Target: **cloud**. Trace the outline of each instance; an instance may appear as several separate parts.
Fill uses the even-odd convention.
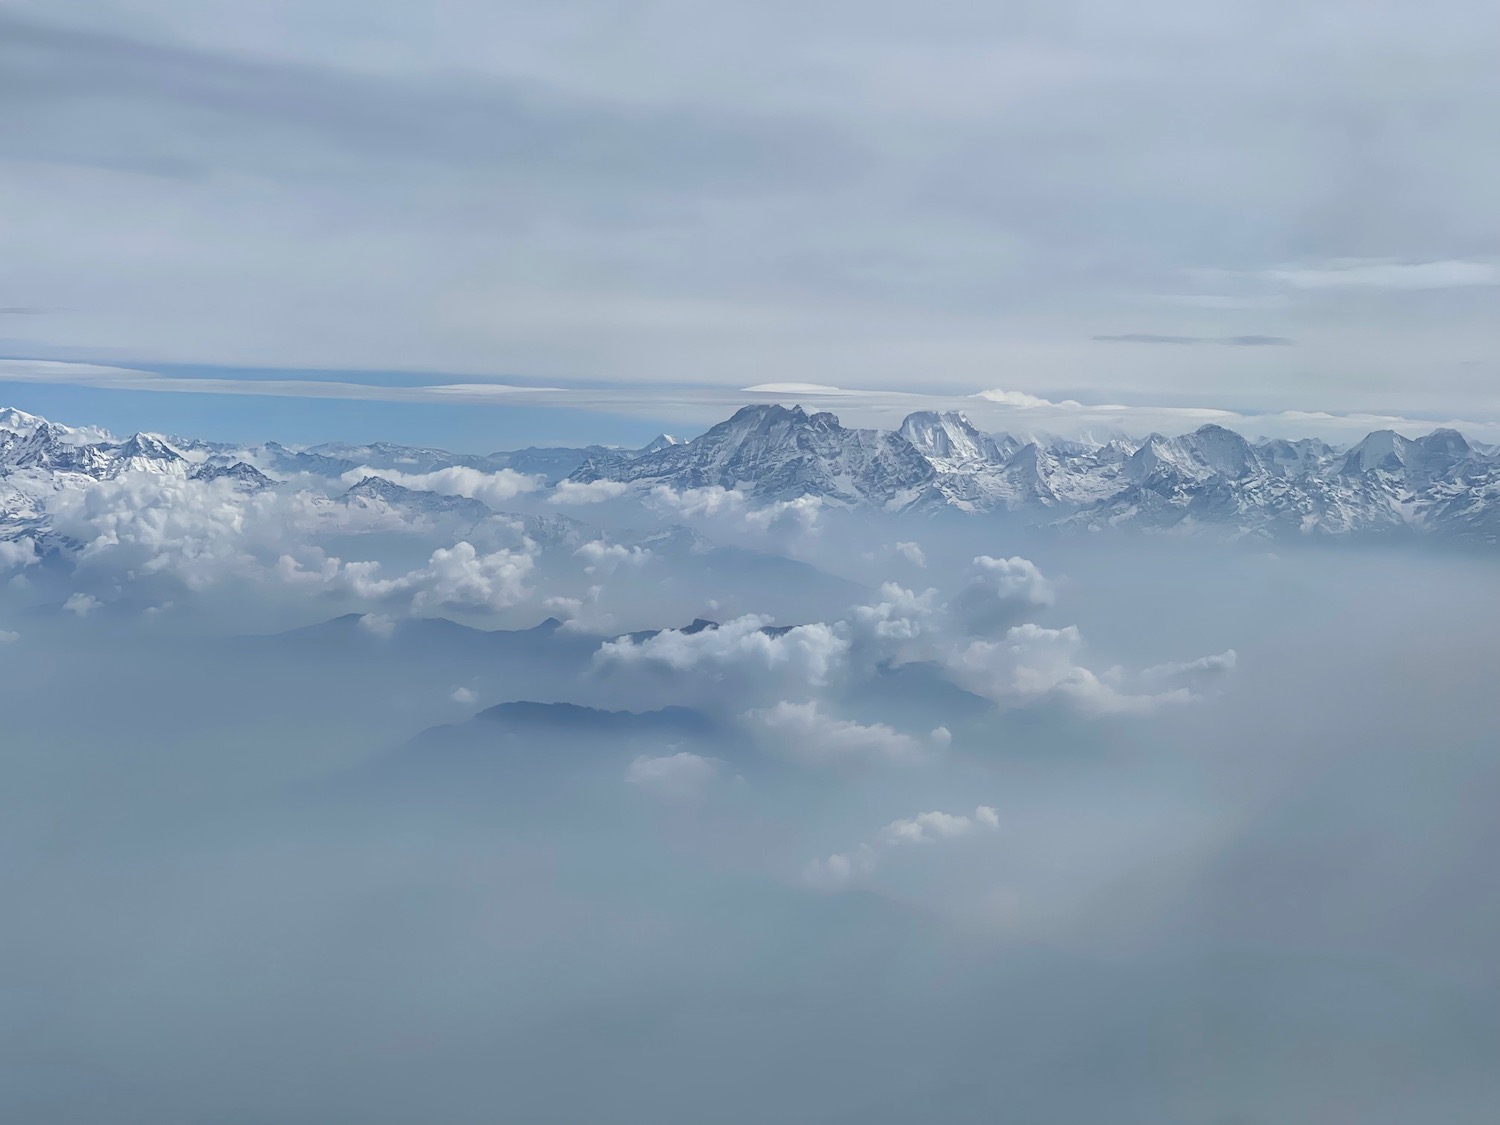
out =
[[[577,482],[565,480],[559,482],[547,502],[556,505],[578,505],[598,503],[619,497],[629,490],[629,484],[624,482],[601,479],[588,482]]]
[[[984,555],[973,559],[968,579],[952,602],[951,609],[963,631],[973,634],[982,634],[1009,627],[1022,618],[1054,603],[1055,592],[1051,583],[1034,563],[1022,557],[996,558]]]
[[[879,839],[891,847],[913,844],[928,844],[967,835],[981,829],[998,830],[999,822],[997,811],[990,806],[977,806],[973,817],[936,811],[921,813],[912,818],[891,822],[880,831]]]
[[[946,608],[938,603],[938,591],[933,587],[919,593],[889,581],[880,587],[877,601],[851,609],[849,622],[855,641],[874,648],[876,661],[908,651],[912,643],[932,635],[942,627],[941,616]]]
[[[686,520],[720,521],[740,532],[806,534],[817,532],[823,505],[822,497],[809,495],[759,506],[755,505],[747,492],[741,489],[727,489],[717,485],[678,490],[669,485],[657,485],[651,489],[647,499],[652,506]]]
[[[604,589],[602,585],[596,584],[589,587],[582,597],[559,595],[549,596],[543,600],[542,606],[545,611],[562,619],[564,631],[571,633],[602,634],[614,630],[616,624],[614,616],[602,608]]]
[[[504,504],[519,495],[541,488],[542,478],[519,473],[509,469],[487,472],[463,466],[452,466],[426,473],[414,474],[387,469],[377,469],[364,466],[345,473],[341,478],[344,485],[353,485],[370,476],[380,477],[406,488],[474,499],[493,507]]]
[[[703,670],[719,673],[733,670],[784,674],[790,681],[821,687],[848,651],[848,642],[826,624],[818,623],[793,627],[781,632],[769,632],[770,618],[748,614],[715,627],[690,633],[673,629],[639,640],[627,636],[603,643],[594,658],[601,667],[645,666],[680,672]]]
[[[1140,683],[1150,685],[1184,686],[1194,690],[1200,690],[1222,679],[1236,668],[1238,655],[1233,648],[1221,653],[1203,657],[1189,662],[1168,663],[1149,667],[1140,672],[1138,678]]]
[[[449,696],[450,700],[458,704],[466,706],[470,705],[476,702],[478,697],[474,691],[466,687],[460,686],[453,689]]]
[[[818,701],[799,703],[783,701],[772,707],[747,713],[746,718],[760,728],[778,754],[803,764],[820,767],[853,765],[880,762],[908,764],[926,759],[930,748],[920,740],[884,724],[866,725],[850,720],[836,718],[823,712]]]
[[[394,634],[396,625],[395,619],[388,615],[366,613],[359,617],[358,624],[361,629],[371,635],[384,639],[390,638]]]
[[[523,583],[533,569],[535,561],[532,552],[506,549],[482,553],[467,541],[460,541],[450,548],[438,548],[432,552],[427,566],[390,580],[375,578],[372,568],[355,569],[352,563],[343,570],[349,587],[362,596],[381,599],[410,594],[412,610],[437,608],[483,611],[500,611],[522,602],[531,592]]]
[[[80,618],[84,618],[103,604],[92,595],[80,592],[74,592],[62,605],[63,611],[72,613]]]
[[[1336,441],[1357,439],[1373,429],[1392,428],[1415,435],[1440,427],[1459,429],[1467,435],[1500,439],[1500,423],[1485,400],[1472,401],[1470,416],[1436,412],[1420,417],[1366,409],[1327,410],[1309,406],[1255,410],[1174,404],[1169,398],[1129,405],[1102,398],[1088,403],[1071,398],[1054,399],[1022,390],[990,389],[968,394],[916,394],[885,390],[846,390],[835,404],[845,424],[893,428],[905,413],[915,410],[965,410],[980,427],[998,431],[1011,427],[1084,437],[1102,427],[1139,435],[1190,429],[1211,421],[1249,433],[1294,438],[1317,436]],[[436,385],[390,385],[386,383],[332,382],[311,378],[203,378],[73,362],[0,359],[0,382],[39,382],[143,391],[465,405],[512,405],[522,393],[528,405],[585,412],[606,411],[660,421],[666,408],[680,423],[712,425],[745,403],[746,392],[727,387],[674,388],[671,403],[664,407],[660,383],[624,383],[584,388],[517,387],[494,384]],[[615,489],[562,483],[559,504],[608,499]],[[1205,392],[1195,385],[1190,392],[1196,400]],[[1239,338],[1248,346],[1257,336]]]
[[[872,842],[865,842],[850,850],[813,861],[804,868],[803,879],[812,887],[828,891],[841,890],[874,874],[887,852],[912,846],[927,846],[955,839],[998,830],[1000,822],[997,809],[981,804],[969,815],[932,811],[922,812],[911,818],[892,821],[879,831]]]
[[[927,566],[925,555],[920,545],[915,542],[898,541],[892,546],[895,553],[917,567],[923,567]]]
[[[0,571],[33,565],[39,561],[34,540],[28,536],[15,539],[0,540]]]
[[[1175,682],[1157,683],[1158,690],[1130,691],[1127,677],[1116,668],[1100,675],[1080,663],[1084,640],[1075,625],[1057,629],[1027,623],[1010,628],[1001,641],[976,640],[948,655],[945,664],[963,686],[1000,704],[1014,706],[1049,700],[1062,702],[1088,717],[1149,714],[1164,706],[1189,702],[1195,697],[1189,689]]]
[[[609,544],[603,538],[583,544],[573,554],[586,562],[585,573],[592,575],[596,573],[611,574],[621,565],[638,568],[653,556],[649,549],[636,546],[626,546],[619,544]]]
[[[972,396],[986,402],[1002,406],[1026,410],[1043,408],[1060,409],[1083,409],[1083,405],[1075,400],[1068,399],[1059,401],[1054,401],[1025,392],[998,388],[978,391]]]
[[[760,384],[743,388],[746,393],[758,394],[801,396],[842,395],[852,393],[835,386],[811,383],[786,382]]]
[[[1265,335],[1242,335],[1222,337],[1182,336],[1139,333],[1110,335],[1095,335],[1090,338],[1098,342],[1189,345],[1194,344],[1216,344],[1234,346],[1292,346],[1296,341],[1286,337]]]
[[[1258,276],[1266,280],[1305,290],[1335,289],[1427,290],[1500,285],[1500,267],[1487,261],[1447,260],[1408,263],[1375,259],[1357,259],[1317,265],[1296,265],[1261,271]]]
[[[685,803],[701,799],[720,774],[720,763],[714,759],[683,751],[668,755],[635,757],[626,770],[626,782],[662,800],[674,803]]]
[[[18,632],[6,630],[0,630],[0,644],[10,644],[15,643],[19,640],[20,636]]]
[[[667,485],[656,485],[649,494],[650,501],[685,518],[710,518],[722,515],[741,515],[748,509],[750,502],[747,493],[741,490],[730,490],[717,485],[679,490]]]

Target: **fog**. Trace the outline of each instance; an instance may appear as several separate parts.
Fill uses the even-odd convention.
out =
[[[614,500],[587,513],[623,551],[536,548],[511,597],[496,598],[500,536],[473,545],[485,593],[453,585],[429,555],[453,530],[340,533],[339,557],[380,562],[365,583],[302,580],[323,565],[250,567],[255,532],[237,525],[234,552],[185,551],[152,572],[102,546],[74,569],[45,561],[14,567],[0,605],[3,736],[0,1102],[11,1121],[242,1122],[568,1121],[1475,1122],[1500,1100],[1500,887],[1495,876],[1500,589],[1493,559],[1376,545],[1314,547],[1029,533],[1002,520],[659,511]],[[682,524],[704,542],[630,561],[624,543]]]

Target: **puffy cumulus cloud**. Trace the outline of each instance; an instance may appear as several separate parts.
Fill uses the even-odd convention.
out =
[[[368,613],[361,616],[358,621],[359,627],[369,634],[383,639],[391,637],[394,633],[396,625],[395,619],[388,615]]]
[[[98,599],[88,593],[74,592],[62,605],[62,610],[73,614],[81,619],[87,616],[102,604]]]
[[[879,762],[911,763],[923,760],[930,749],[939,745],[941,738],[928,743],[884,724],[866,725],[825,714],[816,700],[802,703],[783,701],[770,708],[747,712],[746,717],[781,756],[813,766],[841,766]]]
[[[1011,626],[1037,610],[1051,606],[1055,600],[1055,593],[1051,583],[1034,563],[1022,557],[996,558],[983,554],[973,560],[966,582],[953,600],[951,608],[963,630],[971,634],[985,634]]]
[[[286,539],[286,521],[274,514],[282,500],[271,493],[247,494],[228,480],[197,481],[167,474],[125,473],[118,478],[60,491],[51,503],[54,530],[85,545],[79,557],[80,566],[98,565],[143,574],[172,573],[191,589],[205,589],[231,574],[248,575],[260,569],[250,548],[257,528],[273,539]]]
[[[899,541],[893,544],[893,550],[896,555],[915,566],[920,567],[926,567],[926,558],[923,549],[917,542]]]
[[[453,689],[449,696],[450,700],[458,704],[467,706],[471,705],[477,701],[477,694],[472,690],[466,687],[460,686]]]
[[[449,608],[478,611],[497,611],[515,606],[531,594],[524,581],[534,568],[534,553],[503,548],[483,555],[469,541],[460,541],[452,547],[433,550],[426,567],[417,569],[393,579],[381,579],[376,576],[376,564],[347,563],[340,572],[341,583],[358,596],[379,600],[410,595],[412,609]]]
[[[37,563],[39,559],[33,538],[28,537],[0,541],[0,572],[20,567],[26,567]]]
[[[653,554],[648,548],[609,543],[600,539],[583,544],[573,554],[585,562],[585,573],[592,575],[598,573],[611,574],[621,565],[636,567],[643,565]]]
[[[1164,690],[1133,693],[1125,688],[1126,676],[1115,668],[1100,676],[1079,662],[1084,644],[1076,625],[1054,630],[1030,623],[1012,627],[1000,641],[975,640],[950,655],[945,663],[959,684],[1002,705],[1016,705],[1045,700],[1061,701],[1092,717],[1149,713],[1166,704],[1187,702],[1193,696],[1186,687],[1169,687]]]
[[[450,547],[433,550],[426,566],[389,578],[381,576],[382,565],[376,561],[345,561],[311,550],[311,564],[290,555],[281,555],[272,571],[285,586],[306,588],[376,603],[406,603],[412,611],[451,609],[479,612],[497,612],[521,603],[533,593],[524,583],[534,568],[536,545],[528,541],[521,549],[502,548],[485,554],[465,539]]]
[[[823,498],[812,495],[756,506],[747,492],[741,489],[726,489],[717,485],[679,490],[667,485],[657,485],[647,494],[647,503],[658,511],[681,519],[715,522],[743,533],[809,534],[817,532],[823,505]]]
[[[519,495],[538,490],[542,485],[542,478],[505,469],[489,472],[462,466],[451,466],[426,473],[411,474],[393,470],[362,467],[346,472],[341,479],[344,484],[353,485],[370,476],[379,477],[410,489],[475,499],[491,506],[506,503]]]
[[[742,517],[747,528],[760,531],[785,530],[795,532],[813,533],[817,530],[824,502],[822,497],[807,495],[795,499],[777,502],[761,507],[748,509]]]
[[[576,633],[603,633],[615,628],[615,617],[602,608],[604,586],[594,584],[586,590],[583,597],[574,597],[559,595],[545,598],[542,604],[544,609],[562,620],[564,631]]]
[[[730,490],[718,485],[678,490],[668,485],[657,485],[647,494],[650,505],[688,519],[708,518],[741,514],[749,508],[749,496],[742,490]]]
[[[637,640],[628,636],[604,643],[594,656],[596,664],[605,668],[637,666],[654,667],[678,672],[705,671],[718,675],[734,670],[785,674],[790,680],[821,687],[848,652],[848,641],[824,622],[781,629],[770,628],[771,618],[748,614],[719,626],[696,631],[668,630]]]
[[[939,628],[943,608],[938,602],[938,591],[932,587],[919,594],[894,582],[886,582],[879,588],[877,601],[854,607],[850,614],[850,623],[857,638],[872,640],[881,644],[911,642]]]
[[[546,501],[554,505],[580,505],[598,503],[617,498],[629,490],[629,483],[602,479],[589,482],[560,481]]]
[[[892,850],[914,845],[931,845],[950,840],[998,830],[1000,823],[997,809],[980,804],[971,815],[932,811],[922,812],[911,818],[895,820],[884,826],[871,841],[863,842],[853,849],[810,862],[803,870],[804,881],[818,889],[839,890],[872,875],[880,865],[883,855]]]
[[[893,821],[880,831],[879,840],[892,847],[907,844],[928,844],[941,840],[967,835],[979,829],[997,829],[999,825],[998,813],[992,806],[978,806],[972,816],[934,811],[920,813],[912,818]]]
[[[854,607],[841,627],[851,639],[856,668],[921,660],[941,664],[956,683],[1003,706],[1022,706],[1042,700],[1061,702],[1089,716],[1143,714],[1169,703],[1185,702],[1235,667],[1234,651],[1180,664],[1163,664],[1132,675],[1116,667],[1097,673],[1082,663],[1084,641],[1077,627],[1049,628],[1023,620],[1035,611],[1055,603],[1054,585],[1033,562],[1020,557],[977,556],[953,600],[941,603],[935,588],[918,593],[894,583],[883,584],[875,601]]]
[[[628,766],[625,774],[627,783],[662,800],[675,803],[685,803],[701,799],[719,777],[722,765],[718,760],[683,751],[661,756],[638,756]]]

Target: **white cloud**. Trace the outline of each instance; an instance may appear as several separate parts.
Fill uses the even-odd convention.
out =
[[[81,618],[85,617],[99,607],[102,603],[91,595],[80,592],[74,592],[62,605],[63,611],[72,613]]]
[[[793,534],[816,532],[823,507],[823,498],[809,495],[756,507],[747,491],[740,489],[727,489],[717,485],[678,490],[666,485],[656,485],[646,499],[653,507],[687,520],[723,521],[724,525],[745,533],[789,532]]]
[[[601,604],[604,587],[596,584],[589,587],[583,597],[551,596],[544,599],[542,605],[544,610],[562,619],[564,631],[574,633],[607,633],[615,627],[615,617],[601,608]]]
[[[601,479],[589,482],[577,482],[566,480],[559,482],[547,502],[554,505],[577,505],[598,503],[619,497],[629,490],[629,484],[625,482]]]
[[[920,740],[884,724],[866,725],[825,714],[816,700],[802,703],[782,701],[770,708],[748,712],[746,718],[761,728],[778,753],[790,759],[814,766],[838,766],[879,762],[912,763],[927,757],[928,747]]]
[[[1036,610],[1051,606],[1055,600],[1055,590],[1034,562],[1020,557],[998,558],[982,555],[974,558],[967,581],[950,606],[963,631],[973,634],[986,633],[1010,626]]]
[[[607,543],[603,538],[583,544],[573,554],[586,562],[585,572],[591,575],[596,573],[611,574],[621,565],[638,568],[651,558],[652,552],[645,548]]]
[[[17,642],[21,636],[18,632],[5,630],[0,630],[0,644],[11,644]]]
[[[893,549],[896,554],[918,567],[923,567],[927,566],[925,555],[920,545],[915,542],[899,541],[894,544]]]
[[[477,694],[469,688],[460,686],[453,689],[449,696],[450,700],[461,705],[471,705],[477,701]]]
[[[662,756],[638,756],[630,764],[626,772],[626,781],[662,800],[677,803],[694,801],[701,798],[719,775],[720,762],[685,751]]]
[[[976,640],[949,656],[947,665],[961,685],[1000,704],[1015,705],[1046,699],[1062,700],[1090,717],[1149,713],[1164,705],[1187,702],[1193,697],[1186,687],[1170,687],[1157,692],[1131,693],[1118,686],[1125,678],[1115,670],[1102,677],[1078,662],[1084,642],[1076,626],[1054,629],[1028,623],[1012,627],[1001,641]]]
[[[397,581],[400,586],[413,590],[412,605],[417,610],[429,607],[448,607],[479,610],[501,610],[518,604],[530,594],[523,582],[535,566],[532,553],[503,549],[483,555],[468,541],[460,541],[451,548],[439,548],[432,553],[427,567],[410,573]]]
[[[750,529],[766,532],[775,529],[782,529],[804,532],[816,531],[824,502],[822,497],[805,495],[795,499],[777,502],[761,507],[747,509],[743,516],[744,525]]]
[[[319,555],[311,569],[290,555],[282,555],[273,571],[282,583],[295,587],[308,587],[352,596],[369,602],[386,603],[407,600],[414,611],[438,608],[486,612],[505,610],[525,600],[533,592],[524,584],[535,565],[535,544],[529,542],[520,550],[503,549],[483,554],[465,539],[450,547],[433,550],[427,565],[392,578],[382,578],[378,561],[347,561]]]
[[[1258,277],[1299,289],[1356,289],[1421,290],[1500,285],[1500,268],[1489,262],[1458,260],[1444,260],[1416,263],[1404,263],[1379,259],[1361,260],[1357,259],[1333,262],[1317,266],[1297,265],[1262,271]]]
[[[717,485],[678,490],[666,485],[657,485],[648,493],[648,498],[654,505],[665,508],[684,518],[706,518],[743,513],[749,506],[749,497],[743,490],[730,490]]]
[[[376,637],[389,638],[394,634],[396,623],[392,616],[370,613],[366,613],[359,618],[358,624],[361,629]]]
[[[1072,399],[1055,401],[1024,392],[997,388],[978,391],[973,397],[1001,406],[1026,410],[1041,409],[1085,409],[1082,403]]]
[[[748,614],[717,627],[692,633],[669,629],[639,641],[626,636],[604,643],[595,655],[596,663],[606,666],[655,666],[681,672],[703,669],[716,672],[739,668],[750,671],[783,673],[793,680],[813,686],[823,685],[848,648],[848,643],[826,624],[818,623],[794,627],[776,636],[764,631],[772,619]]]
[[[838,387],[824,384],[797,382],[780,382],[759,384],[743,388],[746,393],[757,394],[784,395],[842,395],[850,393]]]
[[[33,565],[40,560],[36,552],[34,540],[28,537],[0,541],[0,571]]]
[[[825,890],[838,890],[871,876],[879,867],[883,853],[913,845],[932,845],[944,841],[999,830],[999,815],[994,807],[981,805],[970,815],[931,811],[922,812],[911,818],[890,822],[877,833],[873,842],[862,843],[853,849],[810,862],[803,870],[804,880],[813,887]]]
[[[542,478],[519,473],[509,469],[487,472],[464,466],[452,466],[427,473],[413,474],[387,469],[361,467],[343,474],[342,481],[349,486],[369,476],[376,476],[410,489],[475,499],[493,507],[507,502],[519,495],[537,490],[541,486]]]
[[[886,582],[879,589],[879,601],[856,607],[851,611],[851,623],[855,636],[863,641],[872,639],[882,651],[889,646],[913,641],[935,630],[941,608],[937,603],[938,591],[932,587],[919,594],[894,582]]]
[[[919,813],[913,818],[894,821],[884,827],[878,838],[889,846],[912,844],[929,844],[941,840],[967,835],[981,828],[993,829],[998,827],[998,816],[995,809],[987,806],[978,806],[973,817],[936,811]]]
[[[1196,687],[1221,679],[1236,668],[1237,661],[1236,650],[1230,649],[1221,653],[1203,657],[1190,662],[1168,663],[1149,667],[1141,671],[1138,678],[1142,683],[1182,685]]]

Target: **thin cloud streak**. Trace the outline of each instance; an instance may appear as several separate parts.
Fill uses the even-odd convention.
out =
[[[908,412],[962,410],[980,427],[997,432],[1096,436],[1113,431],[1142,435],[1154,431],[1184,431],[1210,422],[1238,429],[1250,436],[1324,436],[1334,440],[1354,440],[1372,430],[1388,428],[1417,436],[1444,425],[1485,440],[1500,439],[1500,420],[1421,418],[1365,412],[1344,413],[1300,410],[1253,413],[1203,406],[1106,403],[1086,403],[1073,399],[1054,400],[1020,391],[993,388],[966,395],[941,395],[793,384],[761,384],[741,389],[709,387],[673,389],[671,404],[663,404],[660,388],[648,385],[569,388],[488,383],[391,386],[312,379],[211,379],[163,374],[143,369],[61,361],[0,359],[0,383],[67,385],[132,391],[474,406],[539,407],[613,413],[656,419],[668,416],[689,424],[712,425],[743,405],[760,402],[802,403],[836,412],[846,425],[895,428]],[[577,445],[588,443],[587,423],[580,423]]]

